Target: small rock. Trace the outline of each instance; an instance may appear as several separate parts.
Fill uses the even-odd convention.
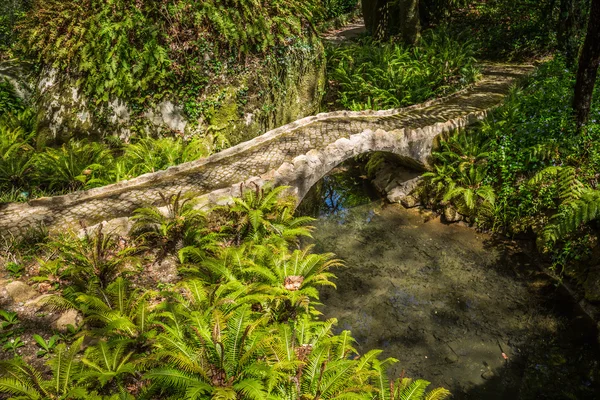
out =
[[[67,330],[68,325],[72,325],[76,328],[80,326],[83,319],[80,313],[75,310],[71,309],[62,313],[57,320],[52,323],[52,328],[63,332]]]
[[[402,206],[404,206],[406,208],[413,208],[420,205],[420,201],[415,197],[411,195],[404,197],[401,201]]]
[[[453,353],[445,357],[445,361],[450,364],[458,362],[459,358],[456,354]]]
[[[457,210],[452,207],[449,206],[445,207],[443,213],[444,221],[448,223],[458,222],[462,220],[463,216],[456,211]]]
[[[394,182],[396,186],[392,187],[391,186],[386,187],[387,197],[390,202],[400,202],[412,193],[417,187],[421,179],[421,176],[401,182]]]
[[[493,372],[489,369],[488,369],[482,373],[481,376],[484,380],[489,380],[493,378],[495,376]]]
[[[6,290],[8,294],[15,303],[19,303],[24,302],[38,295],[38,293],[32,288],[26,284],[20,281],[15,281],[10,283],[6,286]]]

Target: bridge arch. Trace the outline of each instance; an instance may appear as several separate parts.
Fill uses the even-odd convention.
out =
[[[289,185],[299,204],[314,184],[338,165],[361,154],[378,151],[393,153],[419,166],[428,167],[433,142],[441,134],[471,124],[484,118],[489,110],[499,104],[515,80],[527,75],[534,67],[495,64],[486,66],[483,71],[484,78],[476,84],[452,95],[402,109],[354,112],[340,111],[308,117],[266,133],[261,136],[206,158],[104,187],[62,196],[33,200],[25,204],[0,205],[0,235],[19,236],[42,223],[52,232],[75,228],[81,223],[87,226],[105,222],[127,221],[135,209],[148,204],[158,204],[160,200],[159,192],[168,195],[180,192],[194,194],[202,204],[224,204],[234,196],[239,196],[241,183],[253,181],[257,184]]]

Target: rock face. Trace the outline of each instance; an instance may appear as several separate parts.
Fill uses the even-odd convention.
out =
[[[450,206],[446,206],[443,211],[443,218],[445,222],[450,223],[458,222],[462,220],[463,216],[456,211],[456,209]]]
[[[396,186],[391,187],[389,191],[387,191],[387,198],[389,202],[396,203],[400,203],[415,190],[421,180],[421,176],[402,182],[398,182]],[[412,196],[411,197],[416,200],[416,197]],[[413,206],[417,205],[415,203]]]
[[[17,303],[24,302],[32,298],[37,296],[39,294],[35,290],[26,284],[22,282],[18,281],[13,281],[6,286],[6,290],[13,302]]]
[[[412,208],[416,207],[420,205],[420,202],[415,196],[409,195],[402,198],[400,202],[403,207],[408,208]]]
[[[196,119],[186,117],[183,105],[174,98],[167,98],[144,110],[134,110],[121,99],[114,99],[104,105],[95,105],[82,93],[73,80],[68,79],[55,69],[46,68],[37,76],[33,76],[32,68],[26,64],[0,63],[0,79],[8,78],[21,97],[28,98],[35,94],[38,108],[38,145],[63,143],[72,138],[87,138],[95,140],[108,134],[114,134],[126,141],[132,134],[132,125],[147,133],[171,135],[175,134],[188,136],[208,132],[217,132],[233,145],[253,138],[268,130],[314,113],[318,110],[325,83],[325,59],[323,47],[319,41],[313,39],[299,50],[289,50],[284,68],[276,62],[262,64],[228,80],[230,82],[209,85],[199,102],[209,104],[208,111]]]
[[[52,328],[63,332],[67,330],[69,325],[71,325],[76,328],[80,327],[83,320],[83,316],[75,310],[71,309],[66,311],[61,314],[57,320],[52,323]]]

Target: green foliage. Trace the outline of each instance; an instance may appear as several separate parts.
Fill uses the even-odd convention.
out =
[[[81,238],[70,235],[64,235],[46,245],[56,254],[53,259],[46,261],[45,264],[50,264],[51,269],[58,265],[56,275],[64,277],[70,284],[71,289],[84,290],[92,290],[97,287],[105,288],[114,280],[125,273],[125,265],[135,264],[136,260],[135,255],[138,251],[135,247],[129,247],[124,239],[110,233],[104,233],[102,224],[91,233],[86,230],[85,235]]]
[[[44,399],[86,399],[89,393],[76,383],[76,378],[82,367],[76,358],[82,344],[83,337],[72,344],[70,348],[63,344],[58,345],[56,349],[56,356],[47,361],[52,373],[51,379],[45,379],[40,371],[17,358],[11,361],[3,362],[0,377],[0,392],[12,395],[11,399],[29,399],[33,400]]]
[[[443,400],[449,398],[451,395],[449,391],[443,388],[437,388],[426,394],[426,389],[431,383],[425,380],[415,380],[408,378],[398,379],[392,386],[393,399],[408,400]]]
[[[12,58],[13,54],[13,48],[14,42],[18,40],[15,30],[15,25],[19,19],[23,16],[25,12],[31,5],[31,0],[7,0],[0,3],[0,61],[6,58]],[[2,100],[0,100],[0,115],[2,112]],[[0,90],[0,98],[1,96],[1,88]]]
[[[135,210],[132,218],[135,222],[129,234],[151,245],[160,247],[164,254],[192,245],[206,232],[204,228],[206,221],[206,216],[202,211],[195,209],[195,205],[189,196],[181,200],[181,192],[167,197],[160,192],[165,212],[156,207],[146,207]]]
[[[243,193],[241,198],[234,198],[234,205],[229,209],[230,219],[233,223],[232,228],[235,235],[235,242],[239,243],[248,240],[258,243],[288,241],[293,241],[299,236],[309,236],[311,228],[305,226],[313,220],[309,217],[294,217],[292,211],[292,204],[283,202],[279,198],[287,188],[282,186],[267,190],[256,185],[255,189],[244,190],[243,186],[239,188]]]
[[[113,161],[109,150],[99,143],[71,141],[59,148],[47,148],[45,152],[38,154],[35,162],[38,172],[38,183],[51,190],[66,191],[74,191],[83,188],[89,188],[97,185],[107,173]]]
[[[22,332],[22,328],[19,327],[20,323],[17,313],[0,309],[0,345],[5,346],[3,345],[13,346],[10,342],[15,337]]]
[[[1,117],[8,113],[17,113],[23,111],[25,107],[23,100],[19,98],[15,91],[13,86],[8,80],[4,79],[5,80],[0,79],[0,117]]]
[[[33,119],[32,113],[28,111],[18,114],[5,114],[0,117],[0,190],[7,188],[23,188],[27,186],[34,173],[33,163],[34,163],[33,157],[34,151],[32,146],[35,136],[35,131],[27,129],[27,125],[31,124],[27,120]]]
[[[536,234],[540,249],[547,251],[554,265],[562,266],[561,271],[571,271],[569,264],[592,252],[598,235],[597,227],[592,222],[598,218],[598,177],[600,172],[600,104],[593,101],[590,123],[578,132],[573,119],[571,105],[574,73],[566,68],[563,60],[558,58],[541,65],[524,89],[514,89],[505,102],[481,126],[468,130],[466,134],[442,143],[435,155],[435,170],[426,174],[425,196],[438,203],[446,201],[452,202],[460,212],[469,215],[479,226],[514,235],[527,232]],[[580,277],[585,275],[586,267],[573,273]],[[479,210],[474,200],[478,198],[484,208]],[[457,199],[464,204],[456,204]]]
[[[323,13],[322,17],[326,19],[331,19],[339,17],[352,11],[357,8],[358,4],[358,0],[320,0],[321,6],[323,9]]]
[[[19,348],[25,346],[25,344],[21,339],[21,338],[17,336],[7,340],[3,347],[4,350],[9,351],[10,351],[16,356],[18,347]]]
[[[312,19],[318,6],[314,0],[299,2],[285,0],[201,1],[180,0],[168,3],[146,0],[134,2],[119,0],[86,0],[82,2],[71,0],[37,0],[19,28],[26,48],[41,61],[79,77],[85,93],[104,103],[114,97],[131,98],[141,92],[168,91],[171,84],[205,85],[206,81],[202,75],[210,70],[213,62],[230,55],[243,55],[264,51],[278,44],[284,44],[289,36],[301,36],[304,23]]]
[[[8,262],[6,265],[6,269],[12,277],[17,278],[19,278],[22,274],[24,270],[24,268],[21,264],[14,262]]]
[[[396,108],[411,104],[418,103],[433,97],[447,94],[475,80],[478,74],[475,64],[473,43],[450,36],[447,30],[441,29],[436,31],[428,31],[423,37],[416,47],[406,47],[392,42],[377,44],[370,38],[331,49],[328,57],[329,73],[332,79],[339,88],[338,99],[343,108],[352,110]]]
[[[579,191],[572,197],[563,200],[558,213],[553,216],[541,232],[538,239],[538,243],[542,246],[551,246],[555,242],[562,239],[566,239],[569,234],[574,232],[584,224],[600,218],[600,190],[595,190],[585,189]]]
[[[469,6],[456,9],[449,25],[453,31],[469,34],[476,42],[477,51],[482,57],[503,60],[536,57],[548,54],[557,45],[556,30],[559,20],[565,16],[559,16],[559,1],[549,0],[490,0],[486,1],[471,1]]]
[[[112,146],[110,142],[102,143],[72,140],[57,148],[39,146],[36,142],[35,114],[30,108],[16,114],[6,114],[0,118],[0,199],[4,202],[26,201],[36,197],[60,194],[73,191],[103,186],[146,173],[165,169],[172,166],[206,157],[230,144],[218,133],[194,136],[190,140],[163,138],[142,138],[123,146]]]
[[[460,132],[440,141],[439,149],[433,152],[433,159],[436,164],[433,171],[423,174],[424,185],[421,189],[429,199],[442,204],[449,203],[453,204],[460,213],[470,215],[474,221],[481,217],[487,217],[495,203],[496,195],[493,187],[484,183],[488,172],[487,158],[489,154],[489,143],[484,136],[464,131]]]
[[[152,207],[139,213],[138,228],[146,232],[145,242],[168,247],[167,237],[171,235],[190,240],[181,252],[183,280],[175,284],[163,285],[160,293],[145,289],[119,275],[125,245],[117,246],[100,229],[95,236],[51,242],[49,248],[52,260],[47,263],[50,275],[58,275],[67,268],[61,279],[76,282],[84,279],[97,284],[72,284],[60,293],[45,297],[46,305],[54,309],[75,308],[84,315],[84,327],[60,338],[73,345],[59,344],[56,335],[47,341],[38,335],[33,338],[42,349],[37,355],[47,357],[49,369],[41,371],[16,358],[0,367],[0,393],[11,399],[148,399],[152,398],[271,399],[339,398],[370,399],[444,399],[446,391],[437,389],[423,395],[428,382],[403,380],[395,386],[387,383],[388,368],[396,359],[379,360],[380,349],[359,356],[349,331],[333,334],[335,320],[321,321],[317,320],[318,288],[324,285],[334,286],[331,269],[342,264],[331,254],[312,254],[312,248],[292,249],[290,244],[298,246],[298,235],[308,235],[307,220],[295,218],[286,202],[278,199],[284,189],[264,190],[258,188],[245,193],[244,198],[228,207],[206,215],[193,210],[192,203],[177,196],[166,197],[167,215]],[[16,315],[4,312],[7,326],[16,324]],[[20,342],[15,338],[8,347],[13,350]],[[209,240],[204,240],[203,235],[217,233]],[[223,218],[236,218],[229,225]]]
[[[600,109],[597,102],[593,103],[590,125],[577,135],[571,112],[572,86],[574,82],[574,73],[565,68],[563,60],[557,59],[541,66],[525,89],[515,91],[481,128],[481,134],[489,138],[489,170],[486,182],[496,187],[497,198],[495,216],[495,227],[515,234],[531,228],[537,231],[548,222],[548,215],[553,213],[563,201],[574,198],[586,187],[594,187],[600,166],[599,128],[596,123],[600,118]]]
[[[55,335],[51,336],[48,340],[46,340],[38,334],[33,334],[33,338],[41,349],[35,354],[39,357],[45,356],[51,354],[55,349],[58,343],[59,336]]]

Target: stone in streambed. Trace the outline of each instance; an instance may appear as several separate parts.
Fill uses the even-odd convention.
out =
[[[448,206],[444,208],[443,214],[443,218],[445,222],[450,223],[458,222],[462,220],[463,216],[456,211],[457,210],[452,207]]]
[[[412,208],[416,207],[420,205],[420,201],[415,197],[411,195],[405,197],[399,202],[406,208]]]

